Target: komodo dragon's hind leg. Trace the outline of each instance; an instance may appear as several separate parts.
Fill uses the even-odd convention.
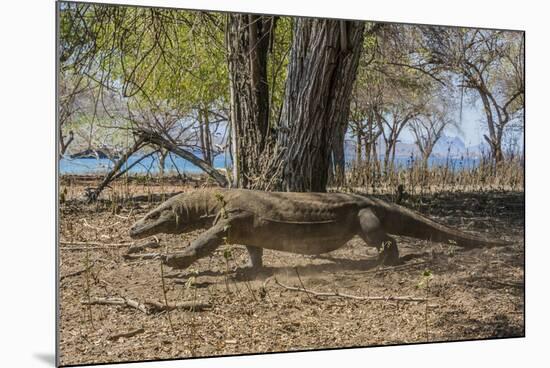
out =
[[[397,244],[395,240],[385,232],[379,219],[370,209],[363,209],[358,213],[360,229],[359,234],[364,241],[369,245],[377,248],[379,252],[379,261],[384,264],[389,265],[396,265],[399,261],[399,254]]]
[[[239,230],[235,229],[232,230],[232,225],[239,221],[246,219],[246,216],[236,216],[221,220],[212,227],[199,236],[183,251],[167,255],[163,259],[164,264],[174,268],[182,269],[187,267],[197,260],[210,254],[228,239],[230,240],[237,231]]]
[[[256,270],[256,271],[261,269],[263,265],[262,260],[263,252],[263,248],[261,248],[253,246],[246,246],[247,250],[249,254],[249,262],[247,266],[248,268],[252,270]]]
[[[237,270],[237,278],[246,279],[252,279],[256,277],[260,272],[264,271],[263,266],[262,258],[263,254],[263,248],[252,246],[247,245],[246,248],[248,252],[249,256],[249,260],[246,266]]]

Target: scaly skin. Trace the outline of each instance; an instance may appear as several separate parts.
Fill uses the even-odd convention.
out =
[[[165,256],[163,260],[169,266],[176,268],[186,268],[195,261],[211,253],[226,241],[230,243],[246,245],[250,255],[251,267],[260,268],[263,248],[302,254],[320,254],[330,252],[343,246],[355,235],[359,235],[367,244],[380,250],[381,263],[394,264],[399,261],[397,244],[389,234],[409,236],[420,239],[443,242],[451,241],[458,246],[466,247],[489,246],[503,246],[509,243],[473,235],[449,228],[406,208],[377,199],[352,194],[336,193],[305,193],[267,192],[238,189],[205,189],[174,196],[147,214],[130,229],[130,236],[137,239],[161,233],[179,234],[199,228],[209,228],[184,251]]]

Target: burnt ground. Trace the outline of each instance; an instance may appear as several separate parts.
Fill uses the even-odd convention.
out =
[[[145,202],[130,202],[120,205],[105,201],[89,204],[72,200],[61,205],[60,210],[60,330],[60,361],[62,365],[162,359],[345,347],[524,336],[524,193],[486,192],[442,194],[408,198],[405,204],[439,221],[454,227],[512,241],[514,245],[498,248],[465,250],[452,245],[398,237],[403,264],[394,268],[375,265],[376,250],[366,247],[359,238],[352,239],[344,248],[322,256],[312,257],[265,250],[264,255],[265,272],[250,282],[237,270],[247,262],[247,251],[239,245],[222,246],[210,257],[196,262],[191,268],[178,273],[166,267],[161,270],[160,261],[153,259],[124,259],[131,241],[127,234],[129,225],[156,204]],[[82,303],[95,297],[123,297],[141,302],[154,301],[164,304],[163,279],[168,304],[190,301],[208,303],[210,307],[200,311],[177,309],[167,312],[146,313],[126,306],[96,305],[88,306]],[[279,284],[322,292],[367,296],[428,298],[428,301],[360,300],[339,296],[315,296],[285,288]],[[196,236],[197,232],[184,235],[160,235],[160,248],[147,250],[141,253],[175,251],[183,247]],[[133,336],[115,337],[133,331]]]

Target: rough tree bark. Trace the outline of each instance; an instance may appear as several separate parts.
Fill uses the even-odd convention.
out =
[[[327,185],[332,143],[339,127],[347,124],[352,87],[357,73],[357,68],[363,42],[364,22],[341,21],[337,20],[296,18],[293,28],[293,41],[288,68],[286,90],[279,126],[278,146],[284,149],[284,153],[281,189],[288,191],[325,191]]]
[[[233,14],[228,16],[227,39],[226,39],[229,55],[229,65],[231,117],[231,137],[234,172],[233,185],[239,187],[249,187],[252,181],[260,175],[258,162],[265,147],[269,125],[269,87],[267,79],[267,59],[271,40],[273,36],[275,24],[274,17],[242,14]]]

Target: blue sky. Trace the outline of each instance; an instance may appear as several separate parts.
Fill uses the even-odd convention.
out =
[[[459,122],[460,115],[457,109],[455,120],[459,123],[460,129],[457,129],[453,127],[447,128],[444,134],[450,137],[458,136],[463,141],[466,146],[474,146],[478,145],[484,141],[483,136],[486,130],[486,125],[484,112],[481,106],[477,102],[475,105],[463,103],[462,122]],[[408,143],[414,143],[414,137],[408,128],[407,128],[402,132],[401,141]]]

